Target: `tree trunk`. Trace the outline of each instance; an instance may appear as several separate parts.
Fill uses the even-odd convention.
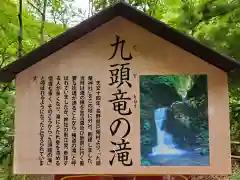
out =
[[[22,42],[23,36],[22,38],[23,34],[22,36],[23,32],[22,21],[22,0],[19,0],[19,12],[18,16],[19,22],[19,28],[18,43],[18,57],[20,58],[22,55]]]
[[[47,4],[47,0],[44,0],[43,8],[42,15],[41,27],[40,32],[41,37],[40,42],[42,45],[44,42],[44,31],[46,16],[46,12]]]
[[[89,0],[88,15],[88,19],[91,15],[91,0]]]

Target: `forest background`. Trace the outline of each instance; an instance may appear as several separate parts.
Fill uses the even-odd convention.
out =
[[[119,0],[21,0],[0,0],[0,69],[20,57],[60,34],[64,31],[112,4]],[[126,2],[135,7],[164,22],[178,30],[196,39],[206,45],[221,53],[240,61],[240,0],[129,0]],[[25,179],[26,176],[12,176],[12,158],[14,134],[14,110],[15,86],[14,81],[10,83],[0,84],[0,176],[0,180],[9,179]],[[240,154],[240,79],[235,76],[230,76],[229,81],[229,99],[231,115],[231,132],[232,148],[233,174],[231,179],[236,180],[240,180],[240,168],[239,168]],[[80,1],[87,1],[85,9],[75,5]]]

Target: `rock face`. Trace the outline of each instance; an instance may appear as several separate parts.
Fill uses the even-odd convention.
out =
[[[151,97],[154,101],[154,104],[153,104],[156,109],[162,107],[167,107],[171,106],[171,104],[177,101],[181,101],[182,99],[178,93],[177,92],[175,88],[170,86],[166,84],[153,84],[151,87],[151,93],[150,91]]]
[[[165,131],[171,134],[172,134],[173,138],[175,142],[178,146],[180,148],[184,148],[186,144],[187,145],[193,146],[196,142],[196,137],[198,132],[193,129],[195,128],[192,128],[192,124],[191,119],[189,113],[191,112],[191,108],[187,104],[180,102],[176,102],[178,103],[173,104],[169,110],[168,113],[168,119],[166,122],[165,127]]]

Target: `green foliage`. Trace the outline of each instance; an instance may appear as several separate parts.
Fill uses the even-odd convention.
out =
[[[230,108],[230,112],[231,128],[231,134],[232,140],[239,140],[240,138],[240,95],[239,97],[240,92],[240,88],[236,88],[234,89],[230,89],[230,93],[229,91],[230,96],[229,100]]]
[[[0,107],[0,170],[4,172],[5,173],[11,170],[10,168],[9,170],[9,165],[11,168],[11,164],[12,144],[12,138],[14,134],[13,131],[13,124],[14,114],[15,110],[14,105],[15,92],[14,91],[10,91],[6,90],[0,92],[0,102],[5,105]]]
[[[85,14],[80,8],[76,8],[73,3],[78,1],[74,0],[49,0],[49,6],[48,10],[52,17],[51,17],[54,21],[55,23],[62,24],[64,28],[66,28],[82,21],[84,18],[83,14]]]
[[[19,27],[17,7],[19,5],[10,0],[4,0],[2,5],[0,7],[0,40],[1,38],[0,45],[0,68],[10,63],[16,59],[17,55],[18,33]],[[23,14],[23,48],[24,46],[23,53],[25,54],[31,51],[39,46],[40,36],[39,31],[40,33],[40,22],[36,19],[34,15],[30,14],[24,5]],[[61,33],[65,30],[62,26],[54,24],[48,21],[45,26],[45,35],[46,41],[56,36]]]
[[[145,82],[150,82],[154,84],[164,83],[176,89],[179,95],[183,98],[185,95],[186,97],[186,92],[191,88],[192,84],[192,76],[188,75],[183,75],[177,76],[171,75],[173,76],[148,76],[150,77],[145,76],[141,77],[141,79],[143,83],[142,85],[143,87],[148,89],[148,91],[150,87],[148,87],[149,84]],[[145,79],[149,79],[149,81],[145,81]]]
[[[232,175],[230,179],[233,180],[239,180],[240,178],[240,169],[239,164],[235,163],[233,163],[233,171]]]
[[[9,179],[22,179],[26,176],[12,176],[12,156],[13,148],[12,149],[14,133],[13,131],[14,123],[14,116],[15,108],[14,104],[15,92],[15,86],[14,82],[4,84],[0,84],[0,172],[0,179]],[[17,59],[18,49],[18,34],[19,30],[18,11],[18,2],[11,0],[5,0],[1,2],[0,11],[0,39],[1,37],[0,45],[0,68],[4,68],[3,67]],[[27,9],[26,4],[23,7],[23,14],[22,18],[23,24],[23,55],[33,50],[39,46],[40,38],[41,37],[40,33],[41,21],[38,19],[36,14],[33,14]],[[47,41],[63,32],[67,28],[63,28],[62,25],[58,25],[47,21],[45,24],[44,35],[45,41]]]

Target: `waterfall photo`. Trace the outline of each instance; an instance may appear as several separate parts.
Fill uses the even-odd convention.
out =
[[[209,166],[209,138],[208,115],[208,98],[207,75],[140,75],[140,107],[141,159],[141,166]]]

